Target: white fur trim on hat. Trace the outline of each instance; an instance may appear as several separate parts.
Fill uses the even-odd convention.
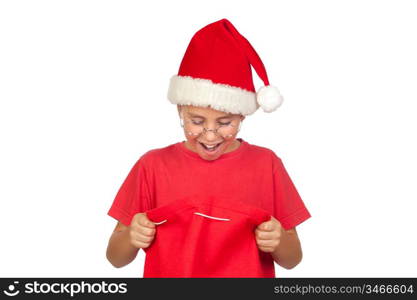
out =
[[[278,89],[274,86],[269,85],[267,86],[263,86],[258,90],[257,95],[257,101],[264,111],[265,112],[272,112],[276,110],[282,103],[283,102],[283,98]]]
[[[175,104],[200,106],[205,107],[209,106],[214,109],[234,114],[249,115],[255,112],[260,107],[256,100],[256,93],[225,84],[213,83],[211,80],[195,78],[188,76],[181,76],[175,75],[171,77],[168,92],[168,98],[171,103]]]

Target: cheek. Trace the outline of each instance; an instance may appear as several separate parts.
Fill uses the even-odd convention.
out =
[[[190,147],[192,151],[197,152],[198,150],[198,146],[197,137],[192,136],[185,134],[185,135],[187,142],[188,146]]]
[[[196,144],[197,142],[197,137],[195,136],[191,136],[187,134],[185,136],[187,140],[189,143],[190,144]]]

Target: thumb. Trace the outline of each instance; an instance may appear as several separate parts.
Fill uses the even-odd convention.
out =
[[[147,216],[145,212],[140,220],[141,225],[151,228],[154,228],[155,226],[155,225]]]
[[[262,223],[258,226],[259,229],[264,231],[268,231],[272,230],[272,226],[273,227],[271,223],[271,221],[267,221]]]

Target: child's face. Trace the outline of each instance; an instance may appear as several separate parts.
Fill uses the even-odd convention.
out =
[[[187,139],[185,145],[187,148],[199,154],[200,157],[207,160],[215,160],[223,154],[234,150],[238,148],[239,143],[236,139],[238,125],[245,117],[241,115],[227,113],[207,107],[200,107],[188,105],[178,105],[178,111],[181,119],[183,117],[184,125],[184,132]],[[191,129],[205,127],[208,130],[198,135],[192,135],[188,133],[191,125]],[[221,132],[216,134],[211,129],[219,128],[220,127],[226,128],[226,131],[231,134],[227,136],[222,136]],[[202,144],[209,145],[207,146],[219,144],[214,151],[208,151]],[[233,125],[229,127],[224,124]]]

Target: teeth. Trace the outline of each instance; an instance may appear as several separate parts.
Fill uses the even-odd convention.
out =
[[[212,149],[216,147],[217,147],[218,144],[214,145],[209,145],[202,143],[207,149]]]

